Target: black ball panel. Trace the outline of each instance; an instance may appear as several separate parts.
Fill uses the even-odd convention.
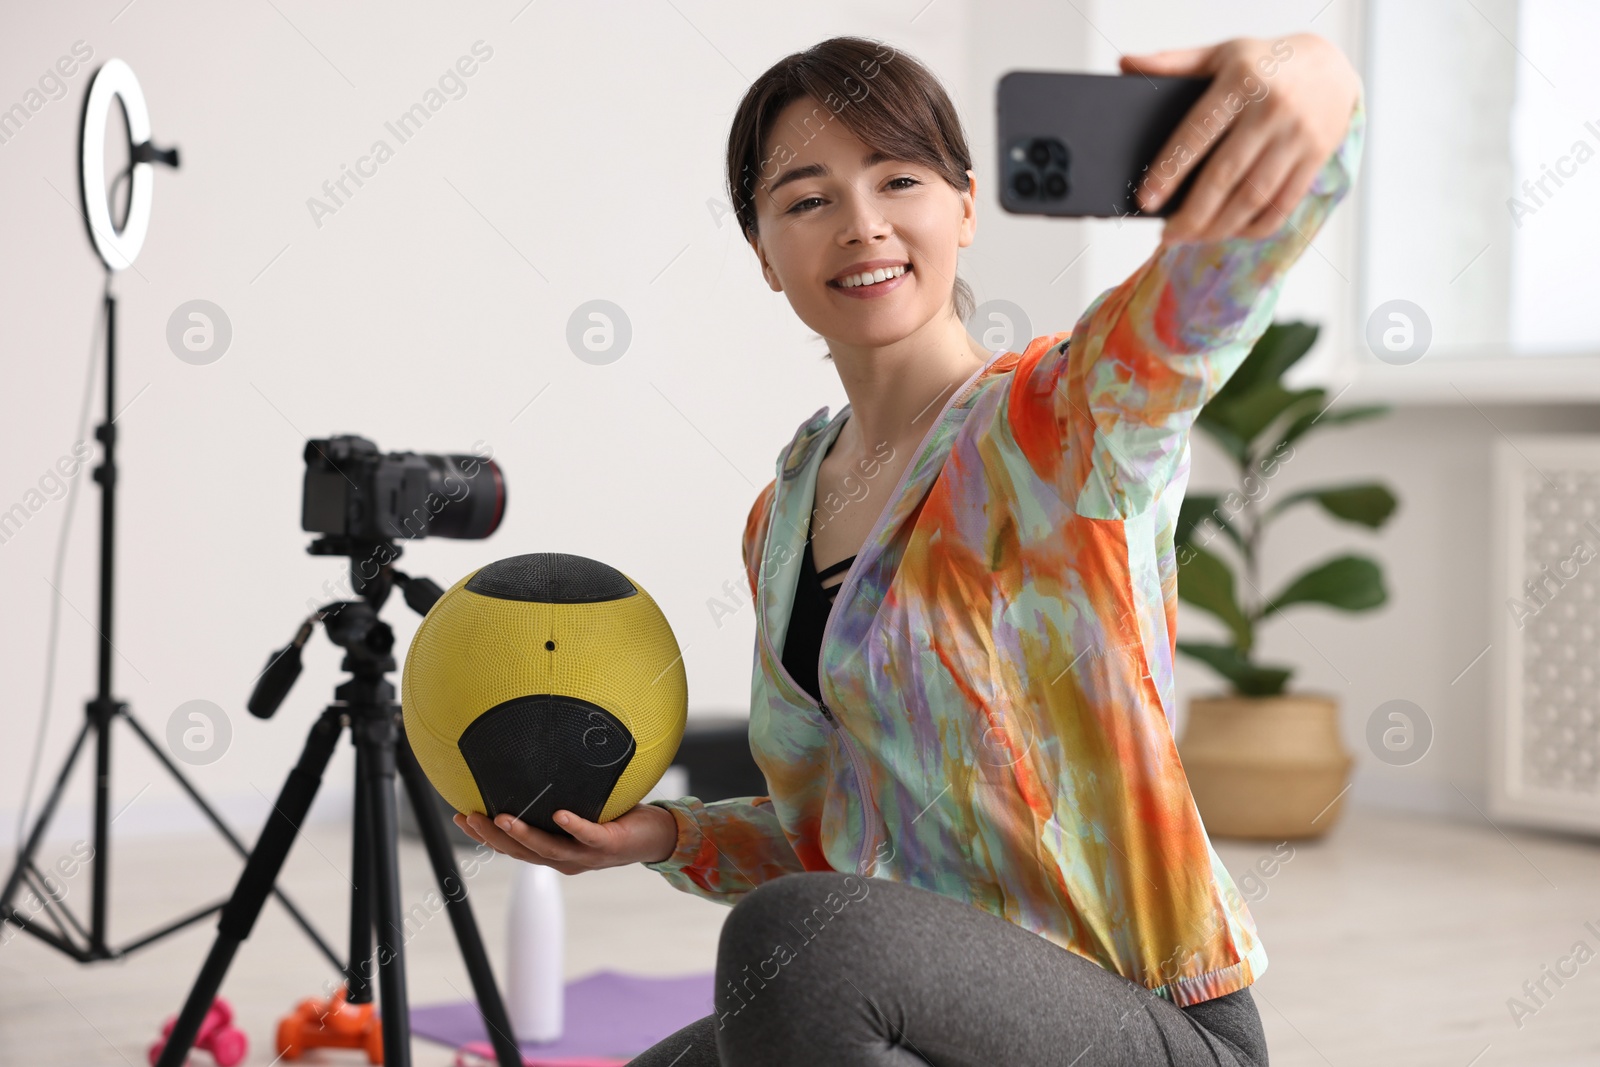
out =
[[[466,584],[464,589],[497,599],[547,603],[591,603],[616,600],[635,595],[637,590],[629,579],[618,570],[598,561],[578,555],[552,552],[523,554],[499,560],[483,567]]]
[[[552,820],[555,811],[565,809],[596,822],[637,748],[632,732],[615,716],[595,703],[568,696],[536,694],[505,701],[483,713],[462,732],[458,745],[491,819],[506,812],[537,828],[568,840],[572,837]]]

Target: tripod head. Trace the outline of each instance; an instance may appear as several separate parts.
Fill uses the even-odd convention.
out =
[[[313,542],[306,550],[313,555],[348,555],[350,562],[351,587],[362,599],[333,601],[319,608],[302,623],[291,643],[274,653],[258,679],[246,707],[261,719],[271,718],[298,678],[303,666],[301,651],[320,621],[331,640],[347,652],[340,667],[364,685],[390,686],[382,677],[397,667],[392,652],[394,637],[392,629],[377,615],[397,583],[402,588],[406,604],[423,616],[444,593],[430,578],[408,575],[395,569],[392,562],[401,555],[401,548],[391,540],[325,536]]]

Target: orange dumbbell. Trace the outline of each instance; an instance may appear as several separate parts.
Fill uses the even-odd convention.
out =
[[[351,1004],[347,1002],[347,989],[341,988],[332,999],[309,998],[301,1001],[293,1012],[280,1021],[277,1034],[277,1051],[284,1060],[295,1060],[312,1048],[342,1048],[365,1049],[370,1064],[382,1064],[384,1057],[380,1018],[373,1004]]]

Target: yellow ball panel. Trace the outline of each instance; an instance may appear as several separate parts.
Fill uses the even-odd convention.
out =
[[[634,737],[636,746],[598,819],[606,822],[633,808],[656,784],[674,759],[686,725],[687,681],[679,646],[662,611],[636,581],[633,597],[589,603],[541,603],[493,598],[463,588],[476,571],[457,582],[433,605],[412,639],[402,677],[402,704],[406,733],[423,769],[443,797],[461,812],[485,811],[482,797],[457,744],[462,734],[481,714],[510,699],[547,693],[587,700],[617,717]],[[596,763],[605,763],[608,753],[596,752]]]

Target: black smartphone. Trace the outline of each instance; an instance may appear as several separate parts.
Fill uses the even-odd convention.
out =
[[[1151,168],[1159,176],[1176,163],[1153,158],[1209,85],[1211,78],[1026,71],[1012,71],[1000,78],[997,93],[1000,204],[1009,213],[1075,217],[1114,217],[1146,214],[1138,208],[1135,193]],[[1150,215],[1163,218],[1179,208],[1200,167],[1195,166],[1174,193]],[[1192,149],[1203,155],[1209,143]]]

